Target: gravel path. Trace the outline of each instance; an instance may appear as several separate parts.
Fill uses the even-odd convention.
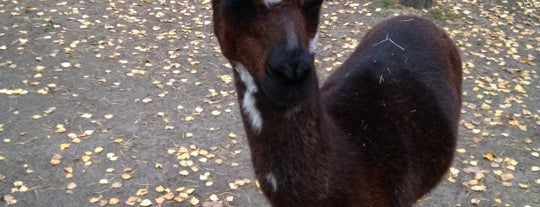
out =
[[[0,206],[215,206],[268,206],[258,190],[252,172],[247,143],[241,123],[230,70],[220,52],[212,32],[210,0],[78,1],[20,1],[0,0]],[[439,0],[438,6],[426,11],[404,8],[389,0],[367,2],[334,0],[325,2],[321,19],[321,36],[316,56],[321,80],[348,57],[366,30],[380,20],[397,14],[412,13],[430,18],[447,30],[461,50],[464,63],[464,101],[458,148],[452,169],[440,186],[416,206],[540,206],[540,84],[539,77],[540,51],[540,2],[536,0],[515,1]]]

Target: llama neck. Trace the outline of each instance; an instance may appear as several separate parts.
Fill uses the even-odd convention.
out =
[[[327,189],[329,184],[329,177],[331,168],[330,163],[331,163],[330,148],[321,131],[321,119],[318,104],[317,102],[310,102],[286,112],[268,110],[265,106],[261,105],[261,115],[264,121],[263,127],[259,134],[252,133],[247,135],[252,155],[252,160],[256,175],[264,191],[268,191],[274,193],[285,193],[298,192],[308,193],[306,189],[314,189],[313,193],[322,194],[314,191],[316,190]]]
[[[252,156],[252,160],[255,172],[263,190],[267,194],[283,193],[300,197],[318,195],[323,199],[328,193],[330,182],[332,156],[330,147],[321,127],[324,117],[319,105],[319,97],[317,93],[308,100],[291,109],[278,109],[262,101],[264,99],[254,84],[253,79],[240,68],[235,67],[237,72],[235,76],[239,101]]]

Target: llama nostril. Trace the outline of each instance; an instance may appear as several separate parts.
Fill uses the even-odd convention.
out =
[[[310,75],[314,69],[313,62],[313,56],[307,51],[304,49],[299,48],[287,51],[281,49],[277,49],[272,52],[268,57],[266,66],[267,72],[269,76],[281,79],[285,81],[293,82],[297,82],[302,81]]]

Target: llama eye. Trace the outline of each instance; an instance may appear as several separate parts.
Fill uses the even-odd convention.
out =
[[[244,26],[255,19],[256,18],[257,10],[257,6],[253,5],[250,1],[240,0],[225,0],[223,3],[224,11],[226,11],[226,14],[231,23]]]

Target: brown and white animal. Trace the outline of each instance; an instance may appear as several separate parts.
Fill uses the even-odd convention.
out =
[[[314,53],[317,37],[319,16],[322,0],[213,0],[214,29],[224,56],[231,62],[243,120],[251,151],[254,170],[262,190],[272,206],[308,207],[387,206],[410,206],[437,185],[451,164],[455,148],[461,103],[461,61],[458,51],[445,32],[426,19],[413,16],[402,16],[389,19],[378,24],[367,33],[356,50],[345,63],[332,74],[320,89],[314,65]]]

